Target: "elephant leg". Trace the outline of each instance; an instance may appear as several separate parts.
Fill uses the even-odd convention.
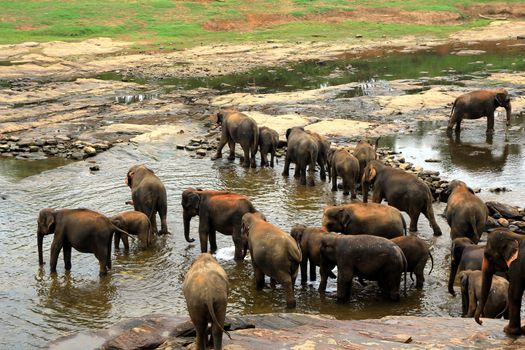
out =
[[[201,253],[206,253],[207,251],[208,233],[207,231],[200,231],[199,234],[199,238],[201,249]]]
[[[456,133],[460,131],[461,123],[461,118],[458,113],[454,112],[450,119],[448,123],[447,130],[448,131],[450,132],[453,128],[455,124],[456,128],[455,126]]]
[[[282,174],[282,176],[289,176],[290,158],[287,151],[285,158],[285,162],[284,167]]]
[[[99,276],[103,276],[107,275],[107,257],[105,253],[104,255],[103,249],[99,249],[95,251],[95,255],[99,262]]]
[[[154,234],[159,235],[159,233],[157,225],[156,212],[151,209],[149,211],[150,215],[149,218]]]
[[[232,239],[235,247],[234,260],[239,261],[243,260],[244,258],[244,250],[245,246],[243,242],[242,235],[239,229],[234,228],[234,230],[232,234]]]
[[[260,165],[262,166],[260,167],[264,167],[268,164],[267,153],[268,152],[264,151],[261,149],[260,155],[261,159]]]
[[[319,165],[320,167],[320,178],[322,181],[326,181],[326,172],[325,167],[322,161],[321,161]]]
[[[115,232],[114,235],[114,245],[115,249],[119,249],[120,247],[120,240],[121,234],[119,232]]]
[[[346,175],[344,178],[343,176],[343,195],[349,195],[350,193],[349,189],[350,185],[349,186],[349,181],[350,180],[346,179]]]
[[[351,195],[351,199],[355,199],[357,198],[356,187],[356,183],[353,179],[350,184]]]
[[[206,348],[208,335],[207,332],[208,325],[207,318],[205,317],[199,317],[198,320],[195,316],[195,318],[191,318],[195,328],[196,332],[196,341],[195,343],[196,349],[201,350],[205,350]]]
[[[416,232],[417,231],[418,221],[420,213],[419,211],[413,208],[410,208],[409,211],[410,223],[409,227],[409,231],[414,232]]]
[[[309,263],[310,267],[310,281],[316,281],[316,266],[310,259]]]
[[[66,271],[70,271],[71,269],[71,255],[72,247],[70,243],[66,240],[63,245],[63,257]]]
[[[161,223],[161,229],[158,233],[159,235],[170,234],[167,227],[167,203],[162,203],[158,208],[158,213],[160,217]],[[155,224],[156,226],[156,221]]]
[[[332,182],[332,186],[331,191],[337,192],[337,173],[333,168],[332,170],[332,175],[331,173]]]
[[[228,142],[229,148],[229,153],[228,160],[232,161],[235,160],[235,142],[233,140],[229,140]]]
[[[314,161],[312,162],[311,162],[308,168],[309,178],[309,184],[310,186],[314,186],[315,184],[315,174],[316,162]],[[322,180],[325,181],[326,179],[326,174]],[[306,168],[304,170],[306,173]],[[323,171],[324,173],[324,169],[323,167]]]
[[[467,317],[470,318],[474,317],[474,316],[478,302],[475,294],[473,282],[470,282],[468,287],[468,300],[469,298],[467,313]],[[483,311],[482,309],[482,316],[484,316]]]
[[[292,277],[288,274],[281,272],[280,275],[277,279],[282,285],[286,295],[286,302],[287,306],[285,306],[289,309],[297,307],[296,306],[296,300],[295,300],[293,284]]]
[[[252,145],[251,147],[250,162],[250,167],[252,168],[256,168],[256,159],[257,149],[256,145]]]
[[[227,142],[227,138],[224,134],[224,131],[223,134],[221,137],[219,144],[217,148],[216,155],[211,159],[215,159],[222,158],[222,150],[226,144]]]
[[[301,277],[301,283],[302,285],[306,285],[307,283],[308,261],[307,257],[305,256],[304,255],[300,265]]]
[[[491,134],[494,133],[494,111],[489,111],[487,114],[487,128],[486,132],[487,134]]]
[[[242,150],[243,148],[244,157],[242,165],[244,167],[250,167],[251,164],[250,159],[250,149],[248,145],[241,145]]]
[[[212,230],[209,231],[208,236],[210,244],[210,253],[214,254],[217,250],[216,235],[216,231],[212,229]]]
[[[436,221],[433,210],[432,205],[432,203],[429,203],[425,212],[423,212],[424,215],[427,219],[432,227],[434,236],[441,236],[442,234],[441,230],[439,226]]]
[[[55,236],[51,245],[50,258],[50,272],[52,273],[56,273],[56,268],[59,254],[61,249],[62,249],[63,243],[61,239],[57,239],[57,234],[55,232]],[[58,236],[59,238],[61,235]]]
[[[337,303],[344,303],[349,297],[351,292],[353,273],[350,269],[350,272],[341,271],[340,272],[338,268],[337,283]]]
[[[270,288],[273,290],[277,289],[276,288],[277,281],[273,278],[270,278]]]
[[[301,167],[297,162],[295,165],[294,178],[300,178],[301,176]]]
[[[121,237],[124,247],[125,251],[129,251],[129,239],[127,235],[122,235]]]
[[[259,268],[255,266],[254,267],[254,273],[256,285],[256,290],[261,290],[263,289],[265,284],[264,279],[264,275],[263,271]]]
[[[223,327],[225,322],[226,308],[221,306],[214,311],[218,322],[219,324],[212,322],[211,331],[211,333],[213,341],[213,349],[223,349],[222,344],[223,332],[221,327]]]
[[[520,312],[523,289],[519,282],[522,281],[513,281],[511,280],[509,284],[508,294],[509,310],[509,323],[504,329],[505,333],[512,335],[521,335],[522,332],[521,327]],[[522,278],[520,275],[515,276]]]
[[[424,269],[426,262],[426,260],[421,260],[416,266],[414,270],[414,271],[416,278],[416,288],[418,289],[422,289],[424,284],[425,279],[424,274]]]
[[[275,150],[272,150],[271,153],[270,167],[272,167],[273,169],[274,165],[274,161],[276,153]]]

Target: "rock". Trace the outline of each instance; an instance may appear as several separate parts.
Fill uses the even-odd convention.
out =
[[[206,149],[201,149],[203,148],[199,149],[196,152],[197,155],[202,156],[206,156],[207,152]]]
[[[519,229],[519,227],[515,225],[510,224],[508,227],[511,231],[515,231]]]
[[[522,211],[517,207],[493,201],[489,201],[485,203],[489,211],[490,215],[497,213],[503,217],[509,219],[521,219],[523,215]]]
[[[48,145],[57,145],[58,143],[58,141],[54,139],[47,139],[46,141],[45,139],[45,144]]]
[[[402,157],[398,157],[397,160],[399,163],[405,163],[405,161],[406,161],[404,157],[400,156]]]
[[[66,142],[71,140],[72,139],[67,136],[63,135],[59,135],[55,136],[55,138],[58,142],[59,141]]]
[[[414,169],[414,171],[419,173],[420,172],[424,169],[420,166],[415,166]]]
[[[19,137],[15,136],[11,136],[7,139],[10,141],[17,142],[21,139]]]
[[[521,229],[525,228],[525,222],[523,221],[516,221],[512,223]]]
[[[80,160],[84,159],[85,155],[84,153],[79,151],[76,151],[71,154],[71,158],[76,160]]]
[[[399,163],[399,168],[405,170],[409,170],[411,167],[412,166],[408,163],[401,163],[400,165]]]
[[[191,145],[187,145],[186,144],[185,149],[189,151],[194,151],[198,149],[198,147]]]
[[[486,228],[489,229],[498,227],[499,225],[497,221],[497,220],[490,216],[489,216],[486,222]]]
[[[181,150],[185,148],[185,146],[181,144],[177,144],[176,147],[176,149],[180,149]]]
[[[512,191],[511,190],[505,187],[497,187],[493,188],[490,188],[489,191],[493,193],[508,192]]]
[[[99,171],[100,169],[99,165],[92,165],[94,166],[90,166],[89,169],[89,170],[94,171]]]
[[[31,145],[30,147],[29,145],[29,151],[32,152],[37,152],[41,149],[39,147],[35,145]]]
[[[35,145],[41,147],[45,145],[45,141],[40,139],[35,141]]]
[[[93,156],[97,154],[97,152],[95,148],[90,146],[85,146],[83,149],[83,151],[88,157]]]
[[[430,163],[438,163],[443,161],[439,159],[433,159],[429,158],[431,159],[426,159],[423,161]]]
[[[0,147],[0,152],[6,152],[10,149],[10,145],[8,144],[1,144]]]
[[[507,219],[503,218],[499,218],[497,221],[499,225],[503,226],[504,227],[508,227],[509,225],[509,221]]]
[[[28,147],[32,145],[34,145],[34,140],[30,139],[23,139],[17,142],[18,146],[24,148]]]

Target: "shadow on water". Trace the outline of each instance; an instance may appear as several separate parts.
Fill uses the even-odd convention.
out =
[[[18,180],[23,179],[23,178],[41,173],[47,170],[53,169],[67,164],[73,162],[70,160],[65,158],[55,157],[49,157],[51,158],[32,160],[24,160],[12,158],[0,158],[0,172],[3,177]]]

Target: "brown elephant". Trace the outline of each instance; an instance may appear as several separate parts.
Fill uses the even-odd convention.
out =
[[[463,182],[458,180],[454,180],[449,183],[448,187],[449,195],[445,212],[446,219],[451,228],[450,233],[451,240],[462,237],[470,238],[476,245],[479,241],[481,236],[485,229],[488,213],[485,203],[475,195],[473,191]]]
[[[244,214],[256,212],[255,208],[247,197],[232,192],[222,191],[204,190],[189,188],[182,193],[182,199],[181,204],[183,208],[184,233],[186,241],[191,243],[195,239],[190,239],[189,235],[191,218],[198,215],[199,217],[199,236],[201,252],[207,252],[207,244],[208,238],[210,243],[210,250],[213,254],[217,249],[216,236],[216,230],[226,235],[231,235],[235,246],[235,260],[243,260],[246,254],[246,241],[243,240],[241,232],[241,221]]]
[[[154,232],[160,235],[169,233],[167,226],[167,195],[166,190],[162,182],[155,174],[152,170],[143,165],[136,165],[131,167],[128,171],[124,182],[129,186],[132,192],[132,201],[135,211],[139,211],[147,215],[151,223]],[[157,231],[157,225],[156,216],[158,212],[161,220],[161,230]]]
[[[388,204],[402,211],[407,212],[410,218],[410,231],[414,232],[417,231],[417,225],[420,214],[422,212],[429,221],[435,236],[440,236],[442,232],[435,219],[432,204],[433,197],[430,190],[426,184],[415,175],[398,168],[393,168],[384,164],[380,161],[376,160],[371,160],[366,167],[362,178],[363,194],[363,202],[367,203],[368,195],[368,191],[370,184],[374,184],[372,202],[379,203],[385,198]]]
[[[406,224],[404,219],[399,210],[391,206],[373,203],[352,203],[341,205],[324,207],[322,224],[326,231],[353,235],[364,234],[379,236],[389,239],[401,236],[406,234]]]
[[[320,246],[322,237],[327,233],[323,228],[309,227],[300,224],[298,225],[294,225],[291,230],[291,235],[296,241],[301,249],[302,259],[300,266],[301,274],[301,284],[306,286],[307,280],[307,267],[309,263],[310,281],[316,281],[316,266],[320,266]],[[334,278],[336,277],[332,272],[329,277]]]
[[[449,277],[448,288],[449,293],[454,297],[456,294],[453,287],[456,275],[458,271],[460,272],[466,270],[480,270],[482,262],[485,246],[477,245],[467,237],[453,239],[451,246],[451,265]]]
[[[274,161],[276,153],[279,143],[279,137],[278,132],[274,130],[265,126],[259,128],[259,149],[261,157],[261,167],[267,166],[274,167]],[[267,154],[269,153],[271,154],[271,159],[268,163]]]
[[[337,176],[341,177],[343,182],[343,195],[347,195],[351,193],[351,199],[356,199],[356,183],[359,183],[359,178],[360,168],[358,159],[347,151],[343,149],[340,149],[330,153],[330,159],[329,163],[331,166],[330,172],[332,184],[332,191],[337,191]]]
[[[309,181],[309,185],[314,186],[315,170],[318,157],[318,143],[314,138],[301,127],[288,128],[286,133],[287,143],[287,148],[284,167],[282,175],[285,176],[289,176],[289,171],[290,163],[295,163],[295,171],[294,178],[300,178],[301,185],[306,185],[306,169],[308,165]]]
[[[207,348],[208,338],[208,324],[211,323],[211,338],[213,345],[213,349],[222,350],[222,337],[224,332],[230,337],[229,333],[224,330],[224,326],[229,292],[229,284],[227,274],[214,257],[207,253],[201,253],[194,261],[185,276],[182,288],[189,314],[196,331],[196,349],[203,350]]]
[[[228,143],[230,151],[229,160],[235,160],[235,144],[239,143],[244,152],[243,167],[256,167],[255,156],[258,149],[259,133],[256,121],[252,118],[242,113],[234,111],[221,111],[217,113],[217,123],[222,126],[221,138],[217,150],[216,154],[212,159],[222,158],[222,149]]]
[[[271,277],[273,283],[277,282],[283,285],[286,295],[287,308],[296,308],[296,301],[294,295],[294,285],[299,265],[302,260],[301,250],[294,239],[281,229],[267,222],[261,213],[245,213],[242,219],[242,232],[248,242],[255,278],[256,286],[257,290],[261,290],[264,286],[264,275]]]
[[[377,151],[378,145],[380,138],[378,137],[373,146],[368,138],[364,138],[359,141],[354,149],[353,154],[359,161],[359,181],[361,181],[364,171],[365,167],[367,166],[369,161],[377,159]]]
[[[424,270],[429,257],[430,257],[432,265],[428,275],[432,272],[434,263],[433,262],[433,258],[430,252],[429,245],[421,239],[415,236],[401,236],[390,240],[400,247],[404,254],[407,261],[407,272],[409,272],[412,280],[412,273],[414,273],[416,277],[416,289],[422,289],[425,280],[424,275]]]
[[[137,211],[127,211],[118,214],[110,218],[114,222],[118,222],[117,226],[131,235],[135,235],[138,236],[139,248],[147,248],[152,243],[153,237],[153,231],[152,226],[148,218],[144,213]],[[120,240],[122,240],[125,250],[129,250],[129,244],[128,235],[124,235],[119,232],[115,232],[114,237],[114,243],[115,249],[119,249]]]
[[[393,242],[382,237],[367,235],[350,236],[328,233],[321,239],[321,264],[320,271],[321,279],[319,291],[324,293],[330,272],[337,266],[337,302],[344,302],[350,297],[353,276],[370,280],[376,280],[381,290],[387,293],[391,300],[398,301],[400,296],[399,294],[401,275],[405,271],[405,294],[406,292],[406,281],[407,261],[401,249]]]
[[[318,148],[317,159],[317,163],[320,169],[320,179],[325,182],[326,179],[326,169],[328,162],[328,157],[331,145],[331,142],[324,137],[317,133],[306,129],[306,133],[310,134],[314,139],[317,143]]]
[[[506,125],[510,127],[511,117],[511,106],[509,94],[506,89],[494,89],[478,90],[466,93],[456,98],[453,105],[447,128],[447,132],[451,132],[455,124],[455,131],[460,133],[462,119],[476,119],[487,116],[487,133],[490,134],[494,132],[494,113],[496,108],[501,107],[505,108],[506,112]]]
[[[98,273],[102,276],[107,274],[107,270],[111,268],[111,249],[112,237],[114,232],[127,233],[116,226],[117,223],[105,216],[89,209],[60,209],[58,210],[47,208],[39,211],[37,237],[39,265],[44,265],[43,256],[43,236],[55,233],[53,239],[50,251],[50,273],[56,273],[57,260],[61,250],[63,250],[64,264],[67,271],[71,270],[71,249],[74,248],[78,251],[84,253],[93,253],[98,260],[100,269]]]
[[[478,306],[478,302],[481,298],[482,276],[482,270],[464,270],[459,273],[459,278],[461,287],[462,299],[462,316],[471,318],[473,317]],[[499,318],[503,316],[506,320],[508,317],[508,291],[509,283],[505,278],[495,275],[493,277],[488,299],[483,310],[481,312],[481,317],[492,318]]]

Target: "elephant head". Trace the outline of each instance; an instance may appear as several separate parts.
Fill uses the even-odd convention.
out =
[[[337,244],[337,239],[339,235],[335,233],[328,233],[322,236],[321,242],[320,253],[321,263],[320,265],[321,273],[329,277],[335,277],[332,270],[337,264],[336,258]]]
[[[291,235],[300,246],[302,238],[304,231],[307,227],[305,225],[299,224],[297,224],[293,226],[291,230]]]
[[[304,132],[304,128],[302,127],[291,127],[293,128],[288,128],[286,131],[286,139],[288,140],[290,135],[293,131],[300,130]]]
[[[250,231],[253,228],[257,221],[267,221],[265,216],[260,212],[257,211],[252,213],[249,212],[244,214],[241,221],[241,236],[243,248],[243,252],[242,259],[246,256],[248,248],[248,239]]]
[[[510,124],[511,116],[511,107],[510,98],[507,91],[504,89],[498,89],[500,90],[496,90],[495,99],[495,104],[497,107],[501,107],[505,108],[506,112],[507,126],[511,125]]]
[[[377,176],[377,166],[379,161],[373,160],[371,160],[367,165],[364,170],[363,175],[361,181],[362,182],[363,200],[364,203],[367,203],[368,199],[368,193],[370,185],[374,183]]]
[[[194,242],[195,240],[189,237],[190,225],[191,218],[195,216],[199,215],[200,206],[200,202],[201,198],[198,189],[188,188],[182,193],[182,197],[181,204],[183,208],[184,235],[187,242]]]
[[[46,235],[52,234],[55,232],[56,224],[56,210],[49,208],[45,208],[40,211],[38,219],[37,240],[39,261],[39,265],[44,265],[43,256],[43,237]]]
[[[469,187],[463,181],[457,180],[452,180],[448,185],[446,189],[442,192],[441,199],[448,199],[448,198],[455,190],[460,189],[464,189],[469,191],[470,193],[475,194],[473,190]]]
[[[326,207],[323,212],[323,220],[322,224],[324,229],[329,232],[338,232],[347,233],[348,228],[351,222],[351,215],[347,209],[341,206],[334,206],[330,207]]]
[[[507,229],[503,228],[498,228],[489,234],[486,247],[485,248],[482,266],[482,288],[480,302],[476,310],[475,317],[476,322],[481,325],[482,323],[480,319],[481,313],[485,306],[492,283],[492,279],[495,272],[506,272],[514,260],[518,259],[519,244],[522,238],[518,235]]]
[[[125,180],[126,185],[127,185],[131,188],[132,188],[134,183],[136,185],[141,182],[144,177],[149,173],[150,174],[155,174],[152,170],[148,168],[144,165],[135,165],[130,168],[127,173]]]

